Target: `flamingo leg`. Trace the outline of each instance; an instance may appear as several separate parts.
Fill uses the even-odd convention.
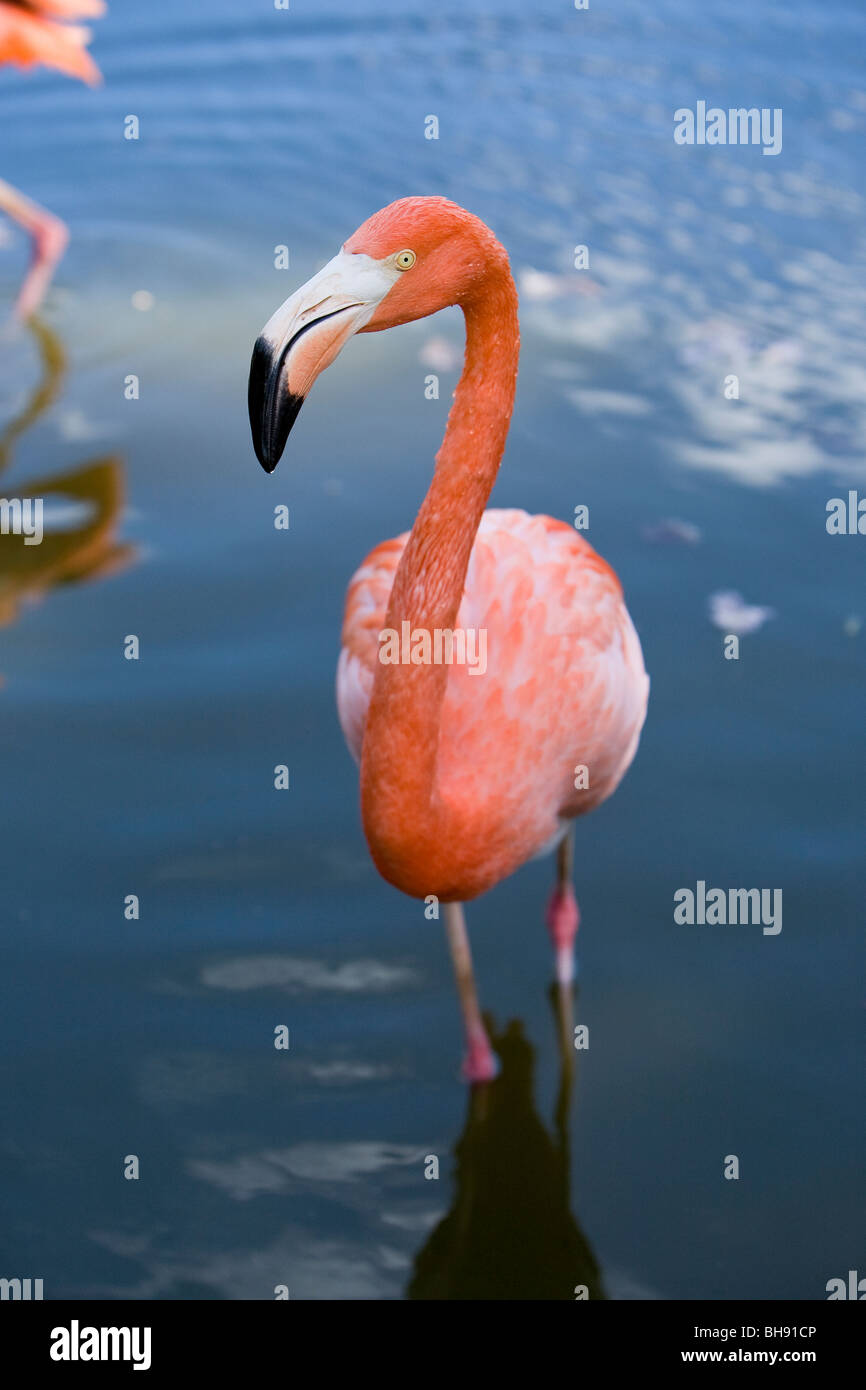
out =
[[[462,903],[445,903],[444,907],[446,932],[451,953],[466,1037],[467,1052],[462,1071],[463,1078],[472,1084],[491,1081],[497,1074],[497,1065],[480,1012],[473,970],[470,948]]]
[[[565,987],[571,985],[575,976],[574,943],[580,920],[580,915],[572,881],[573,857],[573,827],[569,826],[557,849],[557,883],[549,901],[546,918],[547,926],[554,946],[556,979],[559,985]]]
[[[61,220],[26,197],[6,182],[0,179],[0,209],[25,229],[32,238],[32,257],[30,266],[21,286],[15,305],[15,315],[22,320],[28,319],[39,307],[58,263],[66,249],[69,235],[66,226]]]

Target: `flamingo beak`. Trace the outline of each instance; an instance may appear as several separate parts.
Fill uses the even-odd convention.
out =
[[[248,395],[250,421],[255,454],[267,474],[275,470],[302,404],[319,374],[335,360],[347,340],[367,323],[400,274],[396,270],[361,253],[341,252],[286,301],[267,322],[254,346],[250,369]]]

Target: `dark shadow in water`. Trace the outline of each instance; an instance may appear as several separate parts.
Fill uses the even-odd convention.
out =
[[[492,1044],[501,1062],[501,1073],[493,1083],[469,1090],[467,1121],[456,1148],[456,1193],[450,1213],[438,1224],[417,1256],[406,1297],[415,1300],[575,1300],[577,1286],[585,1286],[589,1299],[605,1299],[598,1262],[570,1209],[569,1115],[575,1072],[571,993],[554,986],[551,995],[560,1054],[560,1084],[550,1133],[537,1113],[534,1100],[534,1051],[519,1020],[511,1021],[500,1034],[487,1018]]]
[[[131,564],[136,556],[136,547],[115,540],[125,499],[124,469],[121,457],[110,456],[91,460],[67,472],[25,481],[14,493],[18,496],[71,501],[85,506],[85,515],[79,523],[62,530],[46,531],[39,545],[26,545],[24,535],[0,535],[0,627],[16,621],[22,601],[42,596],[56,586],[103,578]],[[0,432],[0,473],[9,466],[15,443],[60,396],[67,363],[62,345],[53,329],[33,318],[28,325],[34,335],[40,355],[41,378],[24,409]]]

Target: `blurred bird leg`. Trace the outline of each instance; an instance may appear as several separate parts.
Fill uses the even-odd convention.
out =
[[[68,243],[69,234],[65,224],[61,220],[26,197],[4,181],[0,179],[0,209],[25,229],[31,237],[32,247],[31,263],[20,289],[14,311],[18,319],[27,321],[38,308]]]

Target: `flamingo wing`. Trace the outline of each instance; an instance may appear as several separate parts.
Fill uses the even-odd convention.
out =
[[[589,810],[613,792],[633,759],[646,711],[649,686],[640,646],[614,571],[572,527],[545,516],[531,516],[520,510],[490,510],[484,513],[473,549],[458,617],[458,627],[486,631],[486,672],[472,675],[468,665],[450,666],[442,719],[437,780],[441,796],[465,809],[468,825],[474,818],[480,833],[520,841],[524,859],[555,841],[564,820]],[[394,574],[409,535],[405,533],[374,548],[349,583],[337,680],[338,711],[344,734],[356,759],[360,759],[364,728]]]

